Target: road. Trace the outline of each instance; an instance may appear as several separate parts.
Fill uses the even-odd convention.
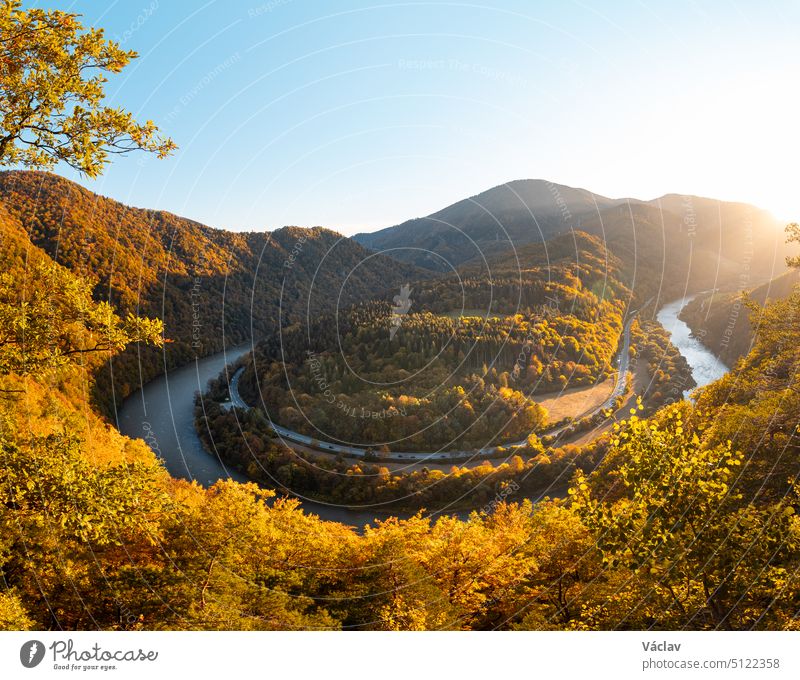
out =
[[[239,368],[235,373],[231,380],[229,387],[229,392],[231,400],[227,403],[228,408],[241,408],[246,409],[250,407],[241,397],[239,390],[239,380],[245,368]]]
[[[467,451],[460,450],[436,453],[426,452],[391,452],[384,460],[397,462],[414,461],[460,460],[493,455],[501,448],[506,449],[519,448],[527,444],[527,438],[519,441],[497,446]],[[616,399],[625,393],[630,361],[630,331],[632,323],[636,319],[637,311],[629,313],[624,324],[622,336],[622,345],[618,353],[616,361],[618,367],[616,383],[609,398],[602,404],[590,412],[586,413],[583,417],[591,417],[611,407]],[[363,457],[367,452],[366,448],[335,444],[301,434],[271,422],[271,426],[281,438],[321,451],[346,455],[354,457]],[[242,398],[239,392],[239,379],[244,369],[239,367],[232,378],[229,386],[230,400],[223,405],[227,408],[250,408]],[[572,422],[541,433],[540,436],[558,436],[572,427]]]
[[[618,364],[617,381],[614,389],[605,404],[601,405],[595,412],[609,408],[617,398],[624,395],[626,390],[626,380],[630,365],[630,335],[631,326],[637,315],[636,310],[629,315],[624,326],[622,347],[617,357]]]

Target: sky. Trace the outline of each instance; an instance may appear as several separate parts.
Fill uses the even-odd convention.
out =
[[[458,200],[514,179],[540,178],[614,197],[654,198],[667,193],[685,193],[753,203],[786,220],[800,220],[798,105],[800,98],[799,2],[682,2],[588,2],[519,0],[456,2],[361,2],[353,0],[213,0],[190,2],[169,0],[47,1],[25,4],[74,11],[141,56],[107,83],[108,102],[157,123],[181,148],[166,161],[140,154],[117,158],[100,179],[88,180],[61,166],[56,170],[92,190],[134,206],[167,210],[213,226],[236,230],[268,230],[286,225],[323,226],[348,234],[379,229],[434,212]]]

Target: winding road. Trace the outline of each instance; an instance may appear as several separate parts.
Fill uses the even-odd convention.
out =
[[[382,457],[381,460],[396,462],[421,461],[462,460],[494,455],[501,449],[511,449],[523,447],[527,444],[527,439],[477,450],[458,450],[435,453],[427,452],[392,452]],[[638,311],[629,312],[623,327],[622,342],[615,361],[618,366],[616,383],[608,399],[591,411],[583,415],[584,418],[593,416],[613,406],[616,399],[624,395],[630,363],[630,329]],[[296,432],[270,421],[272,429],[283,439],[315,450],[358,458],[363,458],[367,452],[366,448],[331,443]],[[227,408],[251,408],[242,398],[239,392],[239,380],[244,369],[240,367],[232,377],[229,386],[230,400],[223,405]],[[538,434],[542,436],[556,437],[573,427],[572,422]]]

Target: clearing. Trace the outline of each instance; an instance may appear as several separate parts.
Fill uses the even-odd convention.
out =
[[[585,414],[596,409],[609,398],[614,388],[616,381],[616,377],[611,377],[599,383],[588,387],[578,387],[566,389],[562,391],[543,395],[534,395],[534,399],[538,404],[547,409],[549,416],[549,422],[553,423],[568,417],[578,420]]]

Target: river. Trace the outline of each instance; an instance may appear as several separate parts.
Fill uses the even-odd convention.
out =
[[[164,462],[167,469],[173,477],[194,480],[204,486],[209,486],[220,479],[230,478],[244,482],[249,480],[245,475],[228,466],[213,453],[206,451],[195,430],[193,419],[195,392],[205,392],[208,381],[218,376],[224,368],[251,350],[250,343],[231,348],[169,372],[150,382],[125,400],[117,414],[117,424],[120,431],[129,437],[145,439]],[[729,369],[692,336],[689,327],[676,316],[693,297],[686,297],[666,305],[658,312],[657,319],[670,333],[672,341],[687,359],[698,386],[703,386],[722,376]],[[339,522],[359,528],[387,514],[367,509],[353,509],[302,499],[303,509],[326,520]]]
[[[720,378],[728,372],[729,368],[697,339],[691,335],[691,330],[685,322],[678,318],[679,312],[697,296],[691,295],[674,301],[661,308],[657,314],[657,321],[669,332],[671,341],[686,359],[691,369],[693,377],[698,387],[702,387]],[[687,398],[690,391],[685,391],[683,396]]]
[[[251,350],[251,344],[246,344],[228,349],[172,371],[153,380],[125,400],[117,413],[117,428],[126,436],[144,439],[164,462],[167,469],[173,477],[196,481],[204,486],[209,486],[220,479],[230,478],[243,482],[249,481],[245,475],[228,466],[215,455],[206,451],[195,430],[193,420],[195,392],[204,392],[209,380],[216,377],[229,365]],[[339,522],[361,528],[383,514],[366,510],[350,509],[302,499],[303,509],[326,520]]]

